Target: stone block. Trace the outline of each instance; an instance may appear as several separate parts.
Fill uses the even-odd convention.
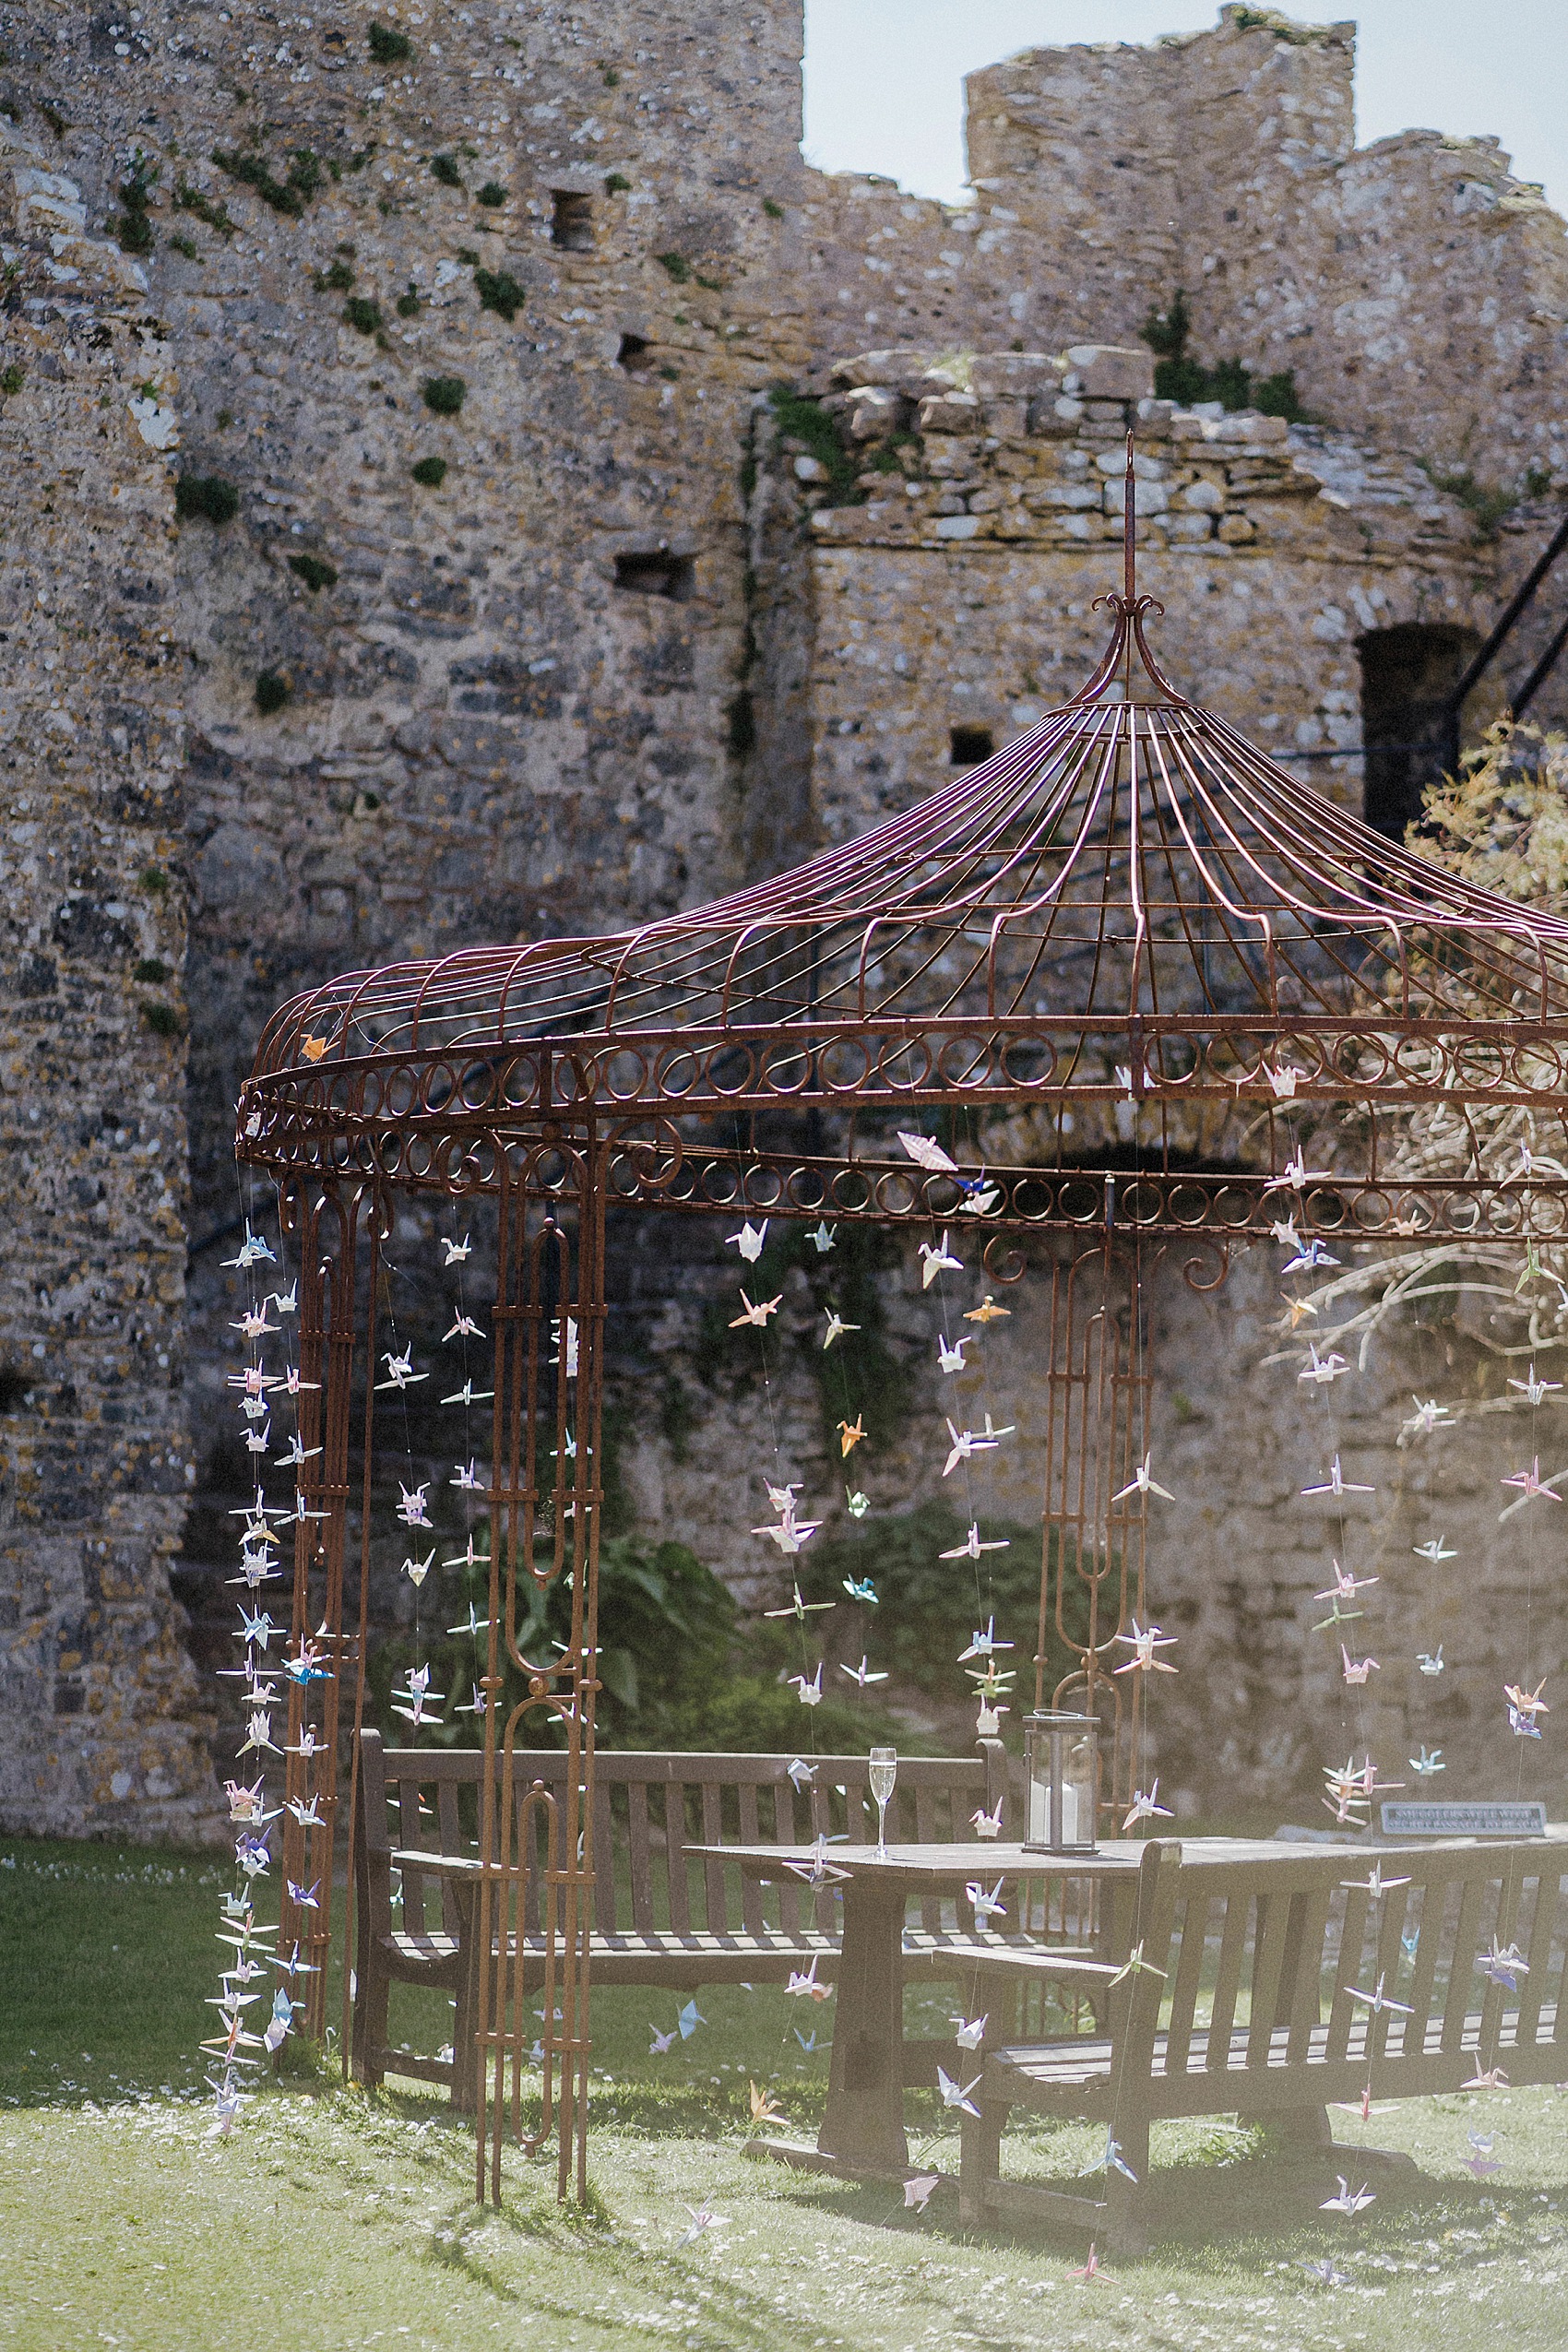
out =
[[[1086,344],[1072,345],[1065,353],[1066,368],[1062,386],[1066,393],[1093,400],[1138,402],[1154,396],[1154,357],[1148,347]]]
[[[980,403],[972,393],[952,390],[929,395],[921,400],[917,416],[917,429],[923,434],[975,434],[981,422]]]
[[[885,438],[895,431],[907,428],[911,415],[910,403],[900,392],[889,387],[860,385],[847,394],[848,430],[854,440],[868,441]]]

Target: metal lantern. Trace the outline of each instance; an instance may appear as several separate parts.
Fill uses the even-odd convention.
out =
[[[1057,1853],[1094,1852],[1098,1778],[1097,1717],[1077,1713],[1046,1710],[1032,1713],[1025,1718],[1026,1762],[1028,1782],[1028,1834],[1024,1842],[1027,1850]]]

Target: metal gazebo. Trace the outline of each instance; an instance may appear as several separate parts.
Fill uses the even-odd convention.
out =
[[[1140,1702],[1108,1669],[1111,1642],[1145,1606],[1142,1459],[1151,1378],[1143,1286],[1155,1255],[1171,1251],[1194,1287],[1217,1285],[1232,1253],[1286,1218],[1300,1236],[1555,1241],[1568,1236],[1568,1183],[1541,1172],[1498,1172],[1487,1123],[1524,1113],[1568,1161],[1568,925],[1471,887],[1383,837],[1280,767],[1160,673],[1145,636],[1157,603],[1135,591],[1131,458],[1123,575],[1104,656],[1082,691],[992,758],[869,833],[709,905],[612,935],[489,947],[337,978],[285,1004],[268,1023],[238,1107],[238,1157],[275,1179],[301,1268],[300,1503],[294,1530],[292,1631],[332,1660],[312,1753],[309,1688],[291,1687],[287,1793],[318,1820],[285,1819],[285,1877],[331,1885],[347,1681],[362,1711],[373,1464],[377,1260],[399,1195],[489,1196],[495,1219],[489,1588],[480,1839],[481,2193],[488,2131],[497,2194],[503,2117],[532,2036],[506,2002],[505,1956],[522,1917],[513,1764],[522,1727],[553,1716],[570,1759],[549,1852],[542,2138],[556,2135],[561,2193],[585,2181],[592,1810],[607,1216],[662,1211],[872,1221],[888,1228],[973,1221],[990,1279],[1017,1279],[1031,1235],[1052,1286],[1037,1700],[1099,1713],[1108,1733],[1107,1805],[1123,1805],[1136,1777]],[[571,1637],[560,1654],[531,1659],[518,1650],[518,1593],[571,1575]],[[942,1113],[956,1174],[910,1164],[895,1136]],[[1028,1113],[1028,1165],[995,1165],[983,1152],[987,1120]],[[287,1895],[280,1934],[326,1962],[330,1918]],[[1048,1625],[1077,1631],[1075,1671],[1052,1692],[1043,1688]],[[359,1623],[344,1625],[345,1555],[357,1520]],[[325,1974],[314,1975],[306,2022],[322,2029]]]

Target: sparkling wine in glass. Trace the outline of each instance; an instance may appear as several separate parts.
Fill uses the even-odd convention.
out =
[[[869,1752],[869,1786],[878,1809],[878,1839],[876,1852],[878,1858],[886,1859],[885,1830],[885,1812],[897,1783],[897,1759],[896,1750],[891,1747],[873,1747]]]

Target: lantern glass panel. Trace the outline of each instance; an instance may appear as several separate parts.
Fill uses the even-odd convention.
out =
[[[1097,1720],[1093,1716],[1043,1710],[1026,1719],[1026,1749],[1029,1790],[1027,1846],[1034,1851],[1086,1852],[1094,1850],[1098,1786]]]

